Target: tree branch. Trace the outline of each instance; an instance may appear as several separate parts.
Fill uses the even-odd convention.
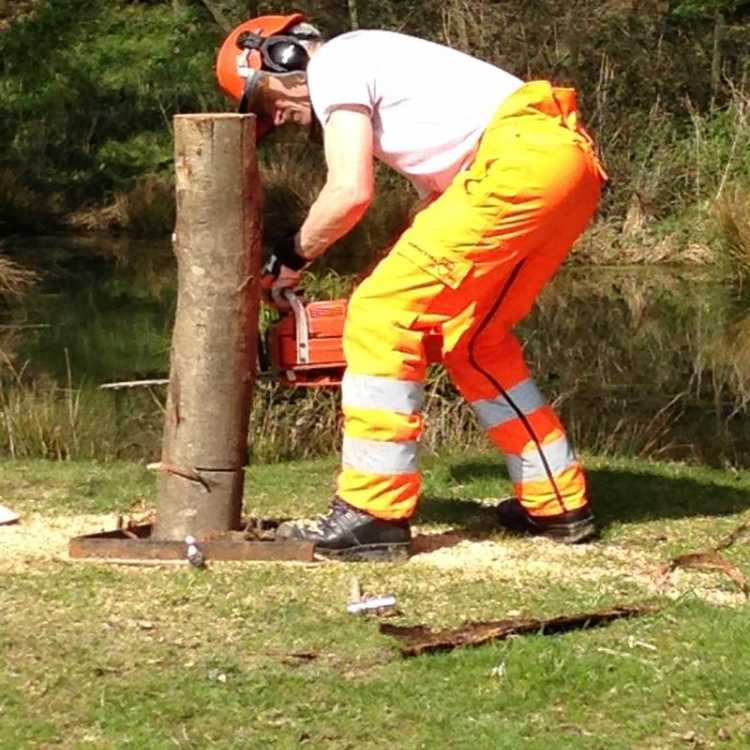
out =
[[[201,0],[216,22],[225,33],[228,33],[234,28],[223,12],[213,0]]]

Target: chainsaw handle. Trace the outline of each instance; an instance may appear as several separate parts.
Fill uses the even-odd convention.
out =
[[[301,364],[308,364],[310,359],[309,346],[309,326],[304,304],[298,295],[291,289],[284,289],[282,294],[284,299],[289,305],[295,319],[297,354],[297,361]]]

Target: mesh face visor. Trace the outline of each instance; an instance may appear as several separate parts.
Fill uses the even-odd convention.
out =
[[[253,70],[249,72],[245,80],[245,84],[239,104],[238,110],[240,114],[244,114],[253,113],[253,106],[254,95],[257,91],[258,86],[262,72]]]
[[[239,103],[238,112],[241,114],[249,114],[251,113],[256,115],[256,142],[258,142],[267,135],[274,129],[274,124],[271,118],[259,109],[257,94],[262,75],[264,75],[262,71],[251,71],[246,78],[242,95]]]

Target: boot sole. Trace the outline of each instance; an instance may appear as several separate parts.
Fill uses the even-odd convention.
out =
[[[592,521],[581,521],[576,523],[564,526],[541,529],[537,527],[533,527],[528,529],[531,534],[544,537],[557,542],[567,544],[577,544],[595,540],[598,536],[598,532],[596,527]]]
[[[372,544],[340,549],[330,549],[316,546],[314,552],[316,558],[336,560],[346,562],[379,562],[402,561],[409,558],[411,546],[410,542],[396,544]]]
[[[577,544],[595,540],[598,536],[598,531],[593,517],[586,518],[566,524],[540,525],[523,516],[509,516],[498,520],[500,525],[510,532],[545,538],[562,544]]]

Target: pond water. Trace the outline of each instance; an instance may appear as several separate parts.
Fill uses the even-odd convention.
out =
[[[6,335],[15,333],[13,349],[15,366],[25,368],[30,375],[49,375],[60,381],[67,381],[69,371],[74,383],[89,382],[101,383],[116,379],[124,380],[163,375],[168,365],[170,330],[176,298],[176,266],[169,242],[98,238],[53,237],[11,240],[4,244],[5,255],[40,273],[40,281],[22,300],[7,307],[2,312]]]
[[[734,284],[698,271],[650,268],[595,268],[570,266],[563,270],[543,294],[537,307],[518,331],[543,392],[556,403],[578,445],[597,451],[615,451],[750,466],[750,424],[747,407],[750,391],[750,305]],[[26,379],[43,378],[81,386],[167,375],[171,326],[176,298],[176,268],[169,241],[96,238],[55,237],[5,240],[2,252],[42,274],[39,283],[20,301],[0,310],[0,348],[10,355],[14,372]],[[6,383],[11,371],[5,362]]]

